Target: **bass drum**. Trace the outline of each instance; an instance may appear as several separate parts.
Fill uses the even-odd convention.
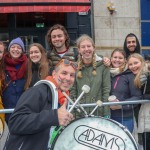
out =
[[[60,131],[52,144],[52,150],[138,150],[137,145],[131,133],[122,125],[110,119],[106,119],[101,117],[88,117],[84,118],[78,119],[74,121],[65,128],[61,130]]]

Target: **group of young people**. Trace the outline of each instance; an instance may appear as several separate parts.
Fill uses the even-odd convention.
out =
[[[0,58],[2,74],[1,75],[1,92],[4,108],[16,108],[12,115],[9,114],[5,115],[5,119],[8,124],[10,133],[5,144],[5,150],[15,150],[19,148],[23,150],[30,149],[46,149],[48,145],[50,128],[53,126],[66,126],[75,118],[82,117],[83,113],[79,113],[74,109],[73,115],[66,110],[67,103],[66,98],[62,92],[66,92],[72,100],[76,100],[82,91],[82,87],[86,84],[90,87],[90,92],[84,95],[80,101],[80,103],[89,104],[100,100],[107,103],[109,96],[114,95],[116,96],[115,102],[122,101],[130,101],[135,100],[150,99],[149,83],[150,75],[150,66],[149,62],[146,62],[140,54],[140,45],[137,37],[133,34],[127,35],[123,48],[118,48],[113,51],[110,58],[100,56],[96,54],[95,45],[93,39],[87,35],[82,35],[76,40],[77,49],[72,49],[69,45],[70,39],[66,30],[62,25],[56,24],[49,29],[47,33],[47,40],[50,46],[51,50],[47,52],[40,43],[33,43],[30,46],[26,56],[25,52],[24,45],[20,38],[13,39],[8,46],[8,51],[4,54],[5,50],[0,50]],[[139,105],[130,105],[121,105],[100,107],[95,111],[94,115],[112,119],[122,124],[128,128],[131,133],[133,132],[134,124],[134,116],[136,119],[138,124]],[[47,80],[49,84],[53,85],[52,88],[43,83],[33,86],[36,82],[43,79]],[[84,108],[89,115],[93,108]],[[58,102],[55,108],[52,104]],[[149,133],[146,133],[148,138]],[[57,97],[53,98],[55,94]]]

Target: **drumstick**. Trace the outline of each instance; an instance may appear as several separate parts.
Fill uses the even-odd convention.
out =
[[[74,103],[70,97],[64,92],[62,92],[64,96],[68,99],[68,100],[73,106]],[[78,107],[75,106],[75,107],[79,113],[81,112],[79,108],[78,110]]]
[[[76,105],[75,107],[80,114],[81,111],[79,110],[81,109],[84,113],[86,117],[88,115],[84,108],[81,106],[79,102],[76,104],[81,108],[79,109],[78,108]],[[71,104],[75,104],[74,103],[70,97],[64,92],[62,92],[71,103]]]
[[[90,87],[88,85],[84,85],[82,88],[82,91],[78,98],[77,98],[75,102],[69,110],[69,112],[73,112],[72,111],[77,104],[84,94],[89,92],[90,91]]]
[[[89,114],[91,116],[95,111],[98,107],[102,106],[103,102],[102,104],[102,101],[98,100],[96,103],[96,105],[92,112]]]

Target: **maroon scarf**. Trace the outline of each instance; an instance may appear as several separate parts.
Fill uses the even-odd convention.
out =
[[[11,58],[9,53],[8,53],[4,56],[4,60],[6,67],[5,65],[5,70],[8,71],[10,77],[12,81],[20,79],[24,77],[25,77],[26,70],[27,64],[27,56],[24,54],[22,54],[20,58],[16,59],[13,59]],[[18,65],[20,65],[19,69],[16,69],[17,64]]]

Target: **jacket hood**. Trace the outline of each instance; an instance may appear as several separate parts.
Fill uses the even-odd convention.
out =
[[[131,53],[127,47],[127,38],[130,37],[135,37],[136,39],[136,45],[137,45],[134,52],[132,53],[139,53],[140,55],[140,44],[138,39],[136,35],[132,33],[131,33],[127,35],[124,42],[124,50],[126,53],[126,57],[128,58]]]

